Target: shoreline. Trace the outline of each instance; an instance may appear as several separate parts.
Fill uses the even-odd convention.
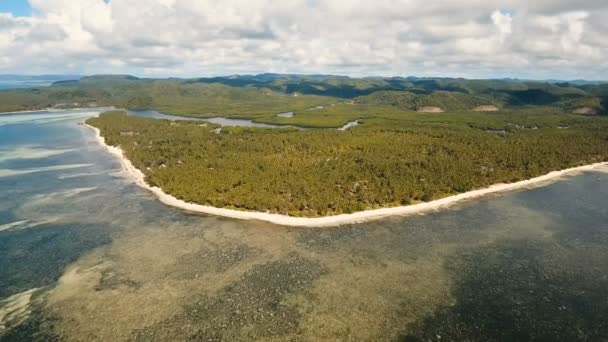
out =
[[[512,183],[501,183],[492,185],[488,187],[446,197],[436,200],[411,205],[367,210],[353,213],[311,218],[303,217],[295,217],[279,214],[275,214],[264,212],[253,212],[215,207],[186,202],[166,193],[160,187],[153,187],[145,182],[145,175],[131,163],[129,159],[124,156],[122,149],[107,144],[99,129],[85,123],[84,125],[95,131],[96,141],[119,160],[122,168],[132,179],[135,184],[151,192],[163,203],[167,205],[190,211],[243,220],[259,220],[285,226],[304,227],[329,227],[370,221],[393,216],[404,216],[422,213],[450,207],[455,204],[467,200],[479,198],[489,194],[511,191],[536,185],[536,186],[572,173],[593,170],[599,167],[608,166],[608,162],[602,162],[550,172],[544,175]]]

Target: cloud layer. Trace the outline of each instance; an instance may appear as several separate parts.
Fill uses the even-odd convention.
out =
[[[145,76],[191,76],[264,72],[336,73],[354,75],[438,75],[472,77],[503,77],[608,79],[608,24],[603,18],[608,17],[608,3],[604,0],[538,0],[531,3],[527,0],[496,1],[456,0],[445,1],[425,0],[296,0],[284,1],[262,0],[29,0],[34,12],[32,17],[16,17],[7,13],[0,13],[0,73],[132,73]]]

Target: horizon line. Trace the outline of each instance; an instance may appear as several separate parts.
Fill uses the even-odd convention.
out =
[[[103,76],[123,76],[134,77],[140,79],[182,79],[187,80],[191,79],[212,78],[219,78],[253,76],[269,75],[288,76],[320,76],[339,77],[355,79],[375,78],[380,79],[402,78],[433,79],[443,79],[466,80],[476,81],[477,80],[507,80],[526,81],[549,82],[573,82],[580,81],[596,83],[608,83],[608,79],[596,79],[574,78],[570,79],[550,78],[525,78],[504,76],[500,77],[477,78],[446,76],[417,76],[413,75],[401,76],[397,75],[391,76],[369,75],[365,76],[355,76],[344,74],[321,73],[273,72],[261,72],[259,73],[237,73],[217,75],[197,76],[141,76],[136,73],[93,73],[89,74],[69,73],[0,73],[0,77],[12,76],[21,77],[47,77],[54,76],[58,77],[67,76],[73,76],[82,78],[86,77]]]

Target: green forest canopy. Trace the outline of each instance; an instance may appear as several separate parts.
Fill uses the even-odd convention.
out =
[[[442,78],[353,78],[337,76],[260,74],[253,75],[189,79],[143,79],[126,75],[102,75],[85,77],[77,81],[59,81],[48,87],[0,91],[0,111],[58,108],[109,106],[127,109],[154,109],[165,113],[193,117],[226,117],[251,119],[257,122],[317,128],[308,130],[224,127],[217,135],[213,125],[190,121],[174,122],[128,116],[118,110],[88,121],[99,128],[109,143],[121,147],[136,166],[144,172],[148,182],[181,199],[214,206],[280,213],[298,216],[321,216],[426,201],[502,182],[511,182],[578,165],[608,160],[608,117],[599,115],[608,113],[608,85],[589,83],[556,83],[509,80],[473,80]],[[344,132],[332,129],[356,119],[361,124]],[[281,117],[276,114],[293,111],[293,117]]]
[[[439,198],[502,182],[511,182],[541,175],[553,170],[608,160],[608,118],[562,114],[544,110],[489,113],[446,113],[384,112],[377,115],[368,111],[361,125],[346,131],[327,129],[299,130],[231,127],[216,133],[215,126],[199,122],[159,120],[128,116],[121,111],[109,112],[88,120],[89,124],[98,127],[109,144],[121,147],[133,164],[145,173],[148,182],[185,201],[215,206],[311,217],[353,212],[367,209],[402,205]]]

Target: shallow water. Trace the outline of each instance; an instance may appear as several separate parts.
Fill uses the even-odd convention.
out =
[[[350,121],[346,123],[346,124],[339,128],[337,129],[343,131],[344,131],[349,129],[355,126],[359,125],[359,120],[353,120],[355,121]]]
[[[228,341],[272,340],[435,341],[600,341],[608,339],[608,206],[608,172],[592,172],[570,177],[544,187],[492,196],[426,215],[391,219],[333,228],[288,228],[261,222],[234,220],[189,213],[160,204],[152,195],[130,183],[119,170],[119,163],[94,142],[92,131],[76,123],[92,113],[74,110],[65,113],[27,114],[20,119],[0,115],[0,185],[0,341],[62,340],[71,341],[181,340]]]

